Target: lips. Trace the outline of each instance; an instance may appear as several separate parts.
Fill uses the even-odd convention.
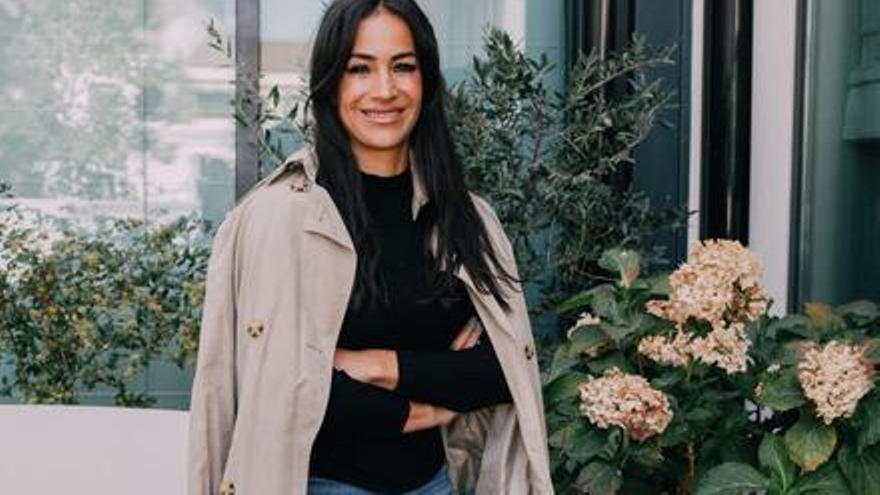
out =
[[[375,123],[384,124],[394,123],[400,119],[404,111],[400,109],[364,109],[359,112],[368,120]]]

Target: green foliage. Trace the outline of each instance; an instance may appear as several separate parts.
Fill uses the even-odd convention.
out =
[[[0,93],[4,94],[4,110],[15,117],[0,119],[0,158],[6,178],[21,186],[20,196],[72,196],[91,199],[112,199],[132,195],[139,189],[141,178],[128,174],[131,153],[142,149],[145,140],[149,140],[156,157],[175,145],[163,140],[144,119],[145,110],[153,121],[188,122],[188,106],[178,91],[163,91],[167,85],[182,82],[185,77],[180,64],[159,53],[150,40],[159,35],[161,8],[145,17],[143,2],[107,2],[103,0],[68,0],[61,2],[39,0],[4,4],[0,9],[0,29],[8,39],[0,47]]]
[[[118,221],[110,232],[94,235],[68,232],[53,241],[38,227],[28,226],[12,211],[0,219],[0,356],[8,372],[3,374],[0,394],[14,395],[29,403],[77,403],[83,391],[110,390],[116,404],[126,406],[146,406],[155,401],[133,386],[148,364],[157,359],[173,359],[181,368],[195,356],[209,245],[202,223],[187,216],[171,224],[152,227],[136,221]]]
[[[544,56],[529,58],[503,31],[491,30],[485,38],[485,59],[474,59],[473,77],[453,88],[449,115],[459,154],[464,163],[470,186],[491,201],[512,240],[525,279],[540,282],[547,304],[555,304],[566,295],[594,285],[605,276],[599,260],[604,250],[614,247],[636,248],[650,255],[648,261],[658,261],[658,254],[650,249],[649,238],[659,230],[677,226],[685,218],[682,211],[653,212],[643,193],[619,184],[618,175],[634,163],[633,152],[653,128],[670,95],[659,80],[649,80],[647,70],[671,63],[671,48],[653,51],[639,35],[624,50],[601,59],[596,53],[581,56],[576,62],[567,83],[560,93],[549,91],[544,82],[552,67]]]
[[[880,333],[880,311],[874,303],[859,300],[836,308],[812,302],[804,313],[778,317],[761,316],[747,327],[750,363],[746,371],[729,374],[696,358],[679,367],[659,363],[638,352],[639,343],[646,337],[675,333],[674,324],[646,312],[646,304],[668,294],[668,274],[631,277],[641,271],[638,254],[615,248],[600,256],[601,265],[616,278],[612,281],[575,294],[558,306],[560,313],[577,314],[585,310],[600,319],[572,326],[567,340],[555,350],[551,363],[542,373],[554,482],[558,493],[672,493],[721,494],[764,493],[772,495],[811,494],[880,494],[880,391],[875,387],[860,400],[852,417],[840,416],[827,425],[817,415],[814,403],[805,394],[797,374],[807,341],[820,346],[835,340],[863,345],[865,359],[879,363],[876,347]],[[612,365],[647,378],[652,387],[665,393],[674,417],[663,432],[641,441],[631,438],[621,427],[598,428],[581,411],[580,385]],[[708,331],[699,321],[689,320],[686,329],[702,336]]]
[[[304,86],[285,88],[276,83],[266,89],[262,88],[260,75],[256,68],[239,62],[235,67],[239,82],[236,97],[232,100],[234,118],[238,124],[249,130],[252,137],[252,144],[257,148],[259,172],[270,171],[282,162],[295,146],[303,142],[311,142],[311,123],[307,106],[308,88]],[[221,28],[211,19],[206,27],[210,47],[223,57],[231,65],[234,59],[232,38],[222,32]]]

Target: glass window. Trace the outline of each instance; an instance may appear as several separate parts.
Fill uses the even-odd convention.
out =
[[[803,158],[801,176],[800,232],[797,240],[798,254],[796,302],[819,301],[836,304],[859,298],[880,299],[880,159],[880,3],[870,0],[858,2],[809,2],[806,53],[806,82],[804,106]]]
[[[233,27],[234,0],[35,0],[26,2],[0,2],[0,91],[4,102],[0,124],[0,178],[12,183],[16,204],[72,226],[91,228],[112,217],[131,216],[154,220],[200,211],[215,220],[233,203],[234,129],[227,104],[233,93],[231,69],[222,67],[224,59],[207,47],[206,22],[212,16]]]
[[[0,1],[0,102],[0,181],[10,181],[18,208],[70,228],[93,230],[109,218],[134,217],[159,222],[186,213],[199,212],[210,220],[219,221],[234,202],[234,123],[230,116],[234,75],[229,61],[208,47],[207,21],[214,17],[233,32],[235,0],[52,0]],[[191,384],[191,371],[181,371],[172,363],[154,362],[134,386],[158,398],[160,407],[186,408]],[[99,390],[85,398],[87,403],[103,404],[113,402],[107,391]]]

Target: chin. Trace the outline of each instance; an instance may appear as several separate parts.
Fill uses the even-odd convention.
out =
[[[378,150],[388,150],[398,148],[405,145],[409,137],[409,133],[394,133],[394,135],[377,135],[374,133],[369,133],[372,135],[363,135],[354,137],[364,148]]]

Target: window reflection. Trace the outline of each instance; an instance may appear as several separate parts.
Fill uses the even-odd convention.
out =
[[[211,212],[211,217],[232,205],[234,133],[229,113],[233,74],[206,45],[205,25],[210,16],[228,20],[234,0],[36,0],[27,2],[0,1],[0,93],[5,103],[0,120],[0,177],[12,183],[16,203],[24,210],[40,213],[67,226],[94,229],[111,217],[132,216],[156,220],[191,212]]]

